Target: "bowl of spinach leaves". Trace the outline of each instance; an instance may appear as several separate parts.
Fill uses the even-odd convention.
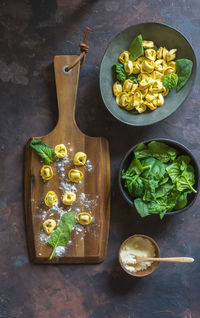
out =
[[[121,163],[119,171],[119,184],[121,192],[123,196],[130,206],[135,207],[141,217],[145,217],[154,214],[159,214],[161,219],[166,215],[172,215],[184,211],[192,206],[196,199],[199,188],[199,168],[196,160],[190,150],[181,144],[175,141],[167,139],[151,139],[140,143],[131,148],[126,154]]]
[[[191,91],[195,79],[197,64],[194,51],[188,40],[177,30],[167,25],[157,23],[153,23],[142,23],[130,26],[115,36],[110,42],[107,47],[102,60],[100,70],[100,90],[103,101],[109,112],[120,121],[133,126],[145,126],[153,124],[166,118],[176,111],[185,100]],[[182,71],[179,77],[181,78],[181,89],[177,91],[173,89],[166,97],[163,106],[153,111],[147,111],[140,114],[135,111],[134,109],[129,111],[125,110],[124,107],[119,107],[116,103],[115,97],[112,89],[113,85],[116,80],[116,72],[113,71],[113,65],[115,65],[121,53],[130,49],[130,45],[134,38],[138,37],[138,35],[141,35],[143,39],[154,42],[157,47],[165,47],[169,49],[177,48],[176,56],[176,60],[178,60]],[[193,65],[190,76],[189,64]],[[124,66],[121,64],[122,70]],[[185,63],[186,60],[189,63]]]

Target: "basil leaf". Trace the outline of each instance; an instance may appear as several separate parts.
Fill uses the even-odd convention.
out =
[[[55,154],[53,149],[42,141],[40,140],[32,140],[30,144],[30,147],[35,150],[38,155],[43,159],[45,163],[49,164],[52,163],[55,158]]]
[[[119,82],[123,83],[126,79],[126,76],[123,64],[119,63],[116,64],[115,65],[114,63],[113,68],[116,74],[116,78]]]
[[[186,83],[190,77],[191,73],[192,73],[193,63],[191,60],[187,59],[180,59],[176,60],[176,67],[177,71],[176,72],[178,76],[178,82],[176,90],[178,92]]]
[[[61,246],[65,246],[68,242],[70,238],[72,229],[73,229],[75,222],[75,212],[67,212],[69,213],[64,213],[61,218],[58,226],[54,232],[52,234],[48,242],[53,248],[53,250],[49,258],[49,260],[51,260],[55,252],[56,247]]]
[[[139,57],[144,54],[143,41],[141,33],[140,35],[139,35],[135,38],[134,38],[129,47],[130,56],[130,60],[134,61]]]

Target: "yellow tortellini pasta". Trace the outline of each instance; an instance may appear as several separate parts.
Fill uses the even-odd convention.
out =
[[[116,99],[117,104],[121,107],[126,107],[130,101],[131,100],[131,96],[127,93],[125,92],[123,92],[117,96]]]
[[[65,192],[65,193],[62,200],[63,204],[68,205],[72,205],[76,200],[76,194],[72,192]]]
[[[141,65],[141,72],[144,73],[151,73],[154,69],[154,65],[152,61],[150,60],[144,60]]]
[[[45,165],[41,168],[40,173],[40,174],[43,180],[50,180],[53,176],[53,171],[51,167],[52,166],[46,165]]]
[[[133,84],[133,83],[130,79],[126,79],[128,80],[125,80],[123,86],[123,90],[124,92],[128,92],[131,91]]]
[[[48,191],[45,197],[44,201],[47,206],[51,207],[55,205],[56,205],[56,204],[58,200],[56,193],[53,191]]]
[[[145,57],[153,61],[155,61],[157,56],[156,51],[153,49],[146,49],[145,52]]]
[[[139,113],[144,113],[147,109],[152,111],[164,104],[164,98],[169,92],[163,84],[162,80],[163,76],[173,73],[176,73],[176,61],[175,63],[177,49],[175,48],[169,50],[165,47],[159,47],[158,50],[152,41],[143,40],[144,55],[133,61],[130,58],[130,52],[125,51],[119,56],[119,60],[123,65],[127,78],[124,82],[116,81],[113,85],[113,93],[116,98],[116,103],[121,107],[128,111],[135,110]],[[137,84],[135,80],[135,79],[137,79]]]
[[[73,161],[74,165],[81,166],[85,165],[87,158],[87,157],[86,153],[82,152],[77,152],[74,156]]]
[[[71,169],[68,174],[68,177],[70,181],[75,182],[79,182],[81,179],[82,181],[83,175],[82,171],[81,171],[77,169]]]
[[[42,225],[43,225],[43,228],[46,233],[47,234],[51,234],[55,228],[56,226],[57,225],[55,220],[53,219],[48,219],[44,221]]]
[[[155,47],[154,46],[154,42],[152,41],[147,41],[143,40],[143,45],[144,49],[147,49]]]
[[[113,86],[113,93],[116,97],[117,96],[122,92],[122,86],[120,82],[118,81],[116,81]]]
[[[126,64],[129,60],[129,52],[128,51],[124,51],[119,57],[119,61],[124,64],[125,62]]]
[[[130,59],[128,62],[124,63],[124,69],[127,74],[127,75],[131,75],[133,71],[133,63]]]
[[[89,213],[83,212],[81,213],[79,213],[77,217],[78,222],[83,225],[87,225],[91,223],[92,219],[91,215]]]
[[[65,145],[63,144],[58,144],[60,145],[56,145],[55,148],[55,153],[58,158],[64,158],[67,154],[67,150]]]

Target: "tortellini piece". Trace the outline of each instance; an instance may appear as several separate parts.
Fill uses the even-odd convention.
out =
[[[150,73],[154,70],[154,66],[153,62],[149,60],[150,61],[144,60],[141,65],[141,72],[146,73]]]
[[[141,70],[141,64],[137,62],[133,62],[133,66],[132,73],[134,74],[138,74]]]
[[[127,106],[131,99],[131,97],[128,93],[124,92],[121,93],[121,94],[116,97],[116,101],[117,103],[120,107],[124,107]]]
[[[158,106],[162,106],[164,103],[164,98],[162,94],[158,94],[158,95],[153,101],[153,105],[157,107]]]
[[[153,73],[151,74],[153,79],[156,80],[160,80],[161,82],[163,75],[164,74],[160,72],[155,70],[156,71],[151,72]]]
[[[53,176],[53,171],[51,167],[52,166],[46,165],[45,165],[41,168],[40,173],[40,174],[43,180],[50,180]]]
[[[77,217],[78,222],[83,225],[87,225],[91,223],[92,219],[91,215],[89,213],[83,212],[81,213],[79,213]]]
[[[154,42],[152,41],[147,41],[143,40],[143,46],[145,49],[149,49],[154,47]]]
[[[149,87],[149,92],[152,93],[156,93],[161,92],[163,88],[163,84],[162,81],[156,80],[154,80],[150,88]]]
[[[154,64],[155,69],[160,72],[164,72],[167,68],[167,64],[164,59],[159,59],[155,61]]]
[[[140,106],[142,99],[142,95],[140,91],[139,91],[135,93],[133,97],[133,103],[134,107]]]
[[[78,182],[82,180],[83,176],[83,175],[82,171],[81,171],[77,169],[78,170],[74,169],[71,169],[68,174],[68,177],[70,181],[74,182]]]
[[[168,52],[166,56],[166,61],[169,62],[175,59],[176,58],[176,54],[175,54],[177,50],[178,49],[172,49],[169,51]]]
[[[144,55],[139,57],[134,61],[130,61],[130,52],[125,51],[119,56],[119,60],[123,65],[126,77],[125,82],[116,81],[113,86],[113,93],[116,99],[116,103],[121,107],[128,111],[136,111],[141,114],[147,110],[153,111],[164,104],[164,98],[169,92],[164,86],[162,80],[163,76],[173,73],[176,73],[176,61],[175,63],[177,49],[174,48],[169,50],[165,47],[159,47],[158,50],[152,41],[143,40]],[[137,83],[133,79],[131,80],[132,77],[136,77]]]
[[[145,57],[153,61],[155,61],[157,57],[157,54],[155,50],[151,49],[146,49],[145,52]]]
[[[73,161],[74,165],[81,166],[85,165],[87,158],[87,157],[86,153],[82,152],[77,152],[74,156]]]
[[[124,51],[119,57],[119,61],[124,64],[124,63],[128,63],[129,59],[129,55],[130,55],[128,51]]]
[[[44,201],[47,206],[51,207],[57,204],[58,199],[56,193],[53,191],[48,191],[45,197]]]
[[[55,153],[58,158],[64,158],[67,154],[67,150],[65,145],[63,144],[58,144],[60,145],[56,145],[55,148]]]
[[[43,228],[47,235],[48,233],[48,235],[51,234],[56,227],[56,225],[57,225],[55,220],[53,219],[48,219],[44,221],[43,224]]]
[[[123,90],[124,92],[128,92],[131,91],[133,84],[133,83],[130,79],[126,79],[128,80],[125,80],[123,86]]]
[[[72,192],[65,192],[65,193],[62,200],[63,204],[68,205],[72,205],[76,200],[76,194]]]
[[[124,63],[124,69],[127,74],[127,75],[131,75],[133,71],[133,63],[130,59],[127,63]]]
[[[117,96],[122,92],[122,86],[120,82],[118,81],[116,81],[113,86],[113,93],[116,97]]]
[[[142,113],[146,111],[146,105],[145,104],[141,104],[135,107],[138,112],[138,113]]]

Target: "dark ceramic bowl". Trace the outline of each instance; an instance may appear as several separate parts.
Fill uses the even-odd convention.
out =
[[[121,32],[113,39],[112,39],[107,48],[101,63],[100,74],[100,90],[104,103],[112,115],[124,123],[135,126],[146,126],[163,120],[177,110],[187,97],[190,92],[195,79],[196,69],[196,58],[193,49],[188,41],[180,32],[169,26],[157,23],[141,23],[130,27]],[[151,112],[151,111],[139,114],[134,111],[127,111],[116,104],[115,98],[113,95],[112,88],[114,81],[112,71],[112,65],[118,62],[118,58],[123,51],[127,50],[131,42],[138,34],[142,34],[144,40],[152,40],[159,47],[164,46],[168,49],[176,48],[177,50],[176,59],[187,58],[193,61],[193,69],[190,78],[184,87],[177,93],[174,91],[170,92],[165,98],[164,105]]]
[[[190,150],[188,149],[183,145],[173,140],[161,138],[157,138],[159,139],[151,139],[143,141],[141,141],[145,144],[147,144],[152,141],[159,141],[163,142],[176,149],[179,153],[179,155],[186,155],[190,156],[191,160],[191,165],[193,166],[195,174],[195,179],[196,181],[194,187],[197,191],[197,193],[192,193],[187,196],[188,202],[188,203],[184,209],[168,212],[164,215],[171,215],[179,213],[185,211],[191,207],[194,203],[197,197],[199,190],[199,176],[200,174],[198,165],[196,160]],[[119,184],[120,189],[123,197],[127,201],[130,206],[134,207],[133,199],[128,192],[128,191],[124,186],[125,181],[121,178],[121,171],[124,170],[126,171],[130,164],[133,158],[133,152],[138,145],[138,144],[134,146],[126,153],[120,165],[118,178]]]

